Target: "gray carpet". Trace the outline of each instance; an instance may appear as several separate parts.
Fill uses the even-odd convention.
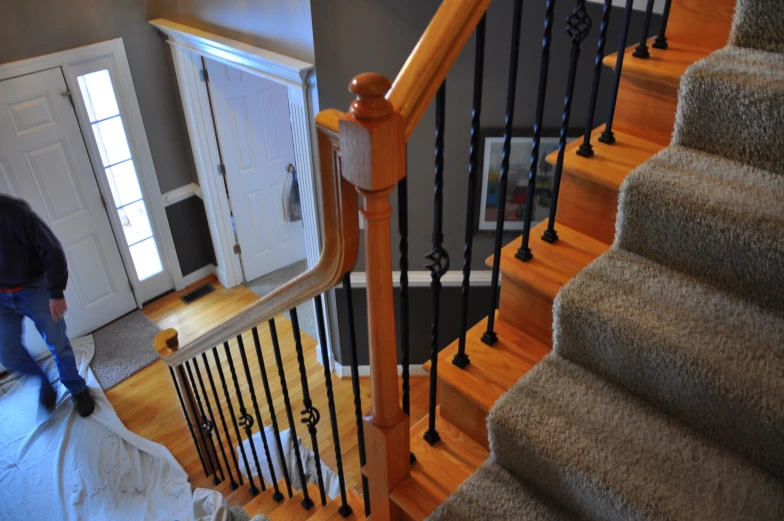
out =
[[[153,347],[153,340],[160,329],[143,314],[139,311],[134,311],[94,333],[95,353],[90,365],[103,390],[107,391],[159,358]]]
[[[301,274],[307,271],[307,260],[303,260],[287,266],[247,283],[248,288],[260,297],[264,296]],[[297,314],[301,330],[305,332],[318,341],[318,332],[315,317],[315,312],[312,302],[297,306]],[[290,319],[290,313],[286,312],[285,316]]]
[[[429,517],[433,521],[505,520],[676,521],[784,520],[784,53],[784,13],[778,0],[738,0],[730,45],[689,68],[682,80],[672,145],[632,172],[621,186],[614,246],[572,280],[558,294],[554,307],[554,350],[495,404],[488,417],[491,458]]]
[[[268,517],[263,514],[258,514],[252,518],[245,512],[241,506],[237,505],[231,507],[229,511],[230,517],[230,521],[269,521]]]

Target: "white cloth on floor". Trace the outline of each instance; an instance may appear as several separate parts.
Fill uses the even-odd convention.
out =
[[[187,474],[166,448],[134,434],[122,424],[88,366],[94,351],[92,336],[72,340],[80,373],[86,380],[97,405],[94,413],[88,418],[79,417],[72,406],[69,394],[60,383],[53,358],[42,361],[42,367],[58,393],[56,410],[51,415],[39,410],[39,379],[32,377],[12,378],[0,383],[0,519],[39,519],[73,521],[81,520],[229,521],[228,505],[219,492],[201,489],[192,492]]]

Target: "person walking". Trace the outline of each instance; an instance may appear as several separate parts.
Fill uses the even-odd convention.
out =
[[[67,336],[64,317],[67,307],[64,293],[68,280],[68,269],[65,254],[59,241],[48,226],[37,216],[25,201],[0,194],[0,364],[14,372],[41,378],[40,403],[49,411],[55,409],[57,394],[45,374],[22,343],[22,324],[25,316],[32,320],[54,358],[62,383],[70,393],[78,414],[83,417],[89,416],[95,409],[95,402],[84,379],[78,372],[73,349]]]

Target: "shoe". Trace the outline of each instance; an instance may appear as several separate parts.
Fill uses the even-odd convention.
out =
[[[47,412],[51,412],[55,409],[57,397],[57,393],[56,392],[48,380],[42,379],[39,396],[39,403]]]
[[[86,388],[81,392],[72,396],[71,399],[74,403],[76,410],[81,417],[87,417],[91,415],[95,408],[95,402],[88,388]]]

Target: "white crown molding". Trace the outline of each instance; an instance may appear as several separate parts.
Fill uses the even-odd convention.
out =
[[[418,287],[429,287],[431,283],[431,275],[429,271],[408,271],[408,277],[409,287],[413,288]],[[493,273],[489,270],[479,270],[471,272],[470,283],[471,287],[490,287]],[[446,273],[441,279],[441,283],[443,287],[462,287],[463,276],[461,271],[452,271]],[[351,282],[352,288],[365,288],[367,285],[366,272],[351,272]],[[400,287],[400,271],[392,271],[393,287]],[[499,283],[502,275],[499,272]]]
[[[197,183],[190,183],[186,185],[167,192],[163,194],[164,203],[167,207],[182,201],[191,197],[196,196],[203,200],[202,190]]]

